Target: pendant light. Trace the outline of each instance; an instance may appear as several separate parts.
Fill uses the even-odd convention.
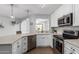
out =
[[[14,4],[11,4],[11,16],[10,16],[13,20],[15,18],[13,14],[14,10],[13,11]]]
[[[30,19],[30,10],[29,9],[25,10],[27,11],[27,19]],[[33,25],[33,22],[30,21],[30,25]]]
[[[10,18],[13,19],[11,21],[12,25],[15,25],[16,23],[14,13],[13,15],[14,9],[13,11],[14,4],[10,4],[11,8],[11,14]]]
[[[30,13],[29,9],[26,10],[27,14],[27,18],[29,18],[29,11]]]

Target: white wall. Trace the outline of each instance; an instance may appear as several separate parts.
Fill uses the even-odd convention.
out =
[[[0,28],[0,36],[3,36],[16,34],[16,26],[11,25],[10,21],[12,20],[7,18],[1,17],[0,18],[0,22],[2,22],[4,27],[5,28]]]

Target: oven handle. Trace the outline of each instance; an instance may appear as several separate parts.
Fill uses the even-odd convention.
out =
[[[55,40],[61,43],[63,43],[63,41],[59,40]]]

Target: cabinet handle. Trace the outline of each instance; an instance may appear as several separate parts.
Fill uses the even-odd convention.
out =
[[[72,48],[71,48],[74,52],[76,50]]]
[[[19,46],[18,44],[17,48],[21,47]]]
[[[71,49],[72,49],[72,48],[71,47]]]
[[[26,49],[27,48],[23,49],[26,50]]]
[[[26,45],[26,43],[23,44]]]
[[[69,53],[72,54],[74,53]]]
[[[75,51],[75,49],[72,50]]]

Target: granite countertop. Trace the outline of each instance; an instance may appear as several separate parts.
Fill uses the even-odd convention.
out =
[[[66,39],[68,40],[63,40],[65,41],[73,45],[74,45],[79,48],[79,39]]]
[[[11,44],[18,40],[22,37],[25,36],[36,35],[35,33],[28,33],[24,34],[12,35],[4,36],[0,37],[0,44]]]
[[[51,33],[35,33],[38,35],[49,35],[53,33]]]
[[[49,33],[24,33],[26,34],[22,34],[12,35],[4,36],[0,37],[0,44],[11,44],[23,37],[26,36],[34,35],[41,34],[51,34]]]

